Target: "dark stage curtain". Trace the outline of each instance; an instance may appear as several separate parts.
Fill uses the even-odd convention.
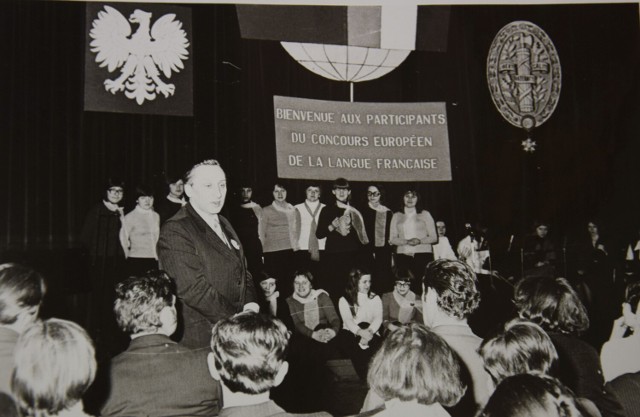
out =
[[[356,102],[445,102],[448,113],[453,182],[419,184],[428,210],[437,218],[447,220],[451,239],[456,242],[465,222],[479,220],[490,226],[504,248],[510,234],[522,234],[532,217],[542,217],[555,221],[557,236],[582,216],[597,214],[609,217],[613,229],[623,234],[629,222],[636,224],[640,201],[635,195],[640,186],[638,108],[638,4],[610,5],[516,6],[452,6],[446,53],[414,51],[400,67],[383,78],[355,85]],[[133,187],[139,183],[157,184],[163,172],[182,172],[193,163],[211,157],[220,160],[233,186],[243,179],[254,182],[258,203],[269,204],[276,173],[272,95],[349,101],[349,85],[321,78],[294,62],[276,41],[241,40],[234,5],[191,5],[193,18],[194,117],[132,115],[83,111],[83,87],[85,27],[85,4],[78,2],[37,2],[15,1],[0,4],[1,57],[0,70],[0,166],[2,189],[0,207],[0,249],[7,260],[9,251],[64,250],[78,248],[78,233],[88,208],[100,199],[104,180],[111,174],[125,179],[129,193],[125,198],[131,207]],[[539,149],[532,155],[523,153],[520,143],[527,135],[504,121],[493,106],[486,83],[486,59],[492,39],[503,26],[515,20],[529,20],[546,31],[559,51],[563,76],[562,96],[553,117],[533,133]],[[388,184],[390,208],[398,208],[404,184]],[[303,186],[290,180],[289,202],[302,201]],[[366,184],[354,184],[354,203],[364,205]],[[326,182],[323,200],[330,201],[330,182]]]

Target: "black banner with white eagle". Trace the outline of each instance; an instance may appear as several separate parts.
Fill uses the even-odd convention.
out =
[[[87,3],[86,10],[85,81],[84,109],[90,111],[134,113],[188,116],[193,116],[192,29],[190,8],[158,4],[113,3],[109,4]]]

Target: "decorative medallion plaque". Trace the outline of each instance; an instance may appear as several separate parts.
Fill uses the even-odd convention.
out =
[[[487,60],[487,77],[490,91],[494,104],[505,119],[514,126],[529,131],[542,124],[551,116],[559,100],[561,85],[561,67],[557,52],[549,36],[540,28],[531,22],[523,21],[515,21],[503,27],[493,40]]]

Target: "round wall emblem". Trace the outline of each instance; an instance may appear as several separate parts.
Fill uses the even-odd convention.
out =
[[[554,111],[559,99],[561,87],[561,68],[558,54],[551,40],[543,30],[531,22],[523,21],[515,21],[502,28],[492,42],[487,61],[487,76],[490,92],[495,106],[505,119],[514,126],[530,130],[544,123]]]

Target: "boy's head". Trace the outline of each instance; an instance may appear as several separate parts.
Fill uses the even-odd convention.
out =
[[[220,321],[212,329],[211,350],[208,359],[209,368],[214,379],[220,380],[230,391],[248,394],[260,394],[268,391],[281,383],[288,370],[288,364],[285,360],[285,354],[288,346],[289,332],[283,323],[279,320],[266,315],[249,311],[245,311]]]

